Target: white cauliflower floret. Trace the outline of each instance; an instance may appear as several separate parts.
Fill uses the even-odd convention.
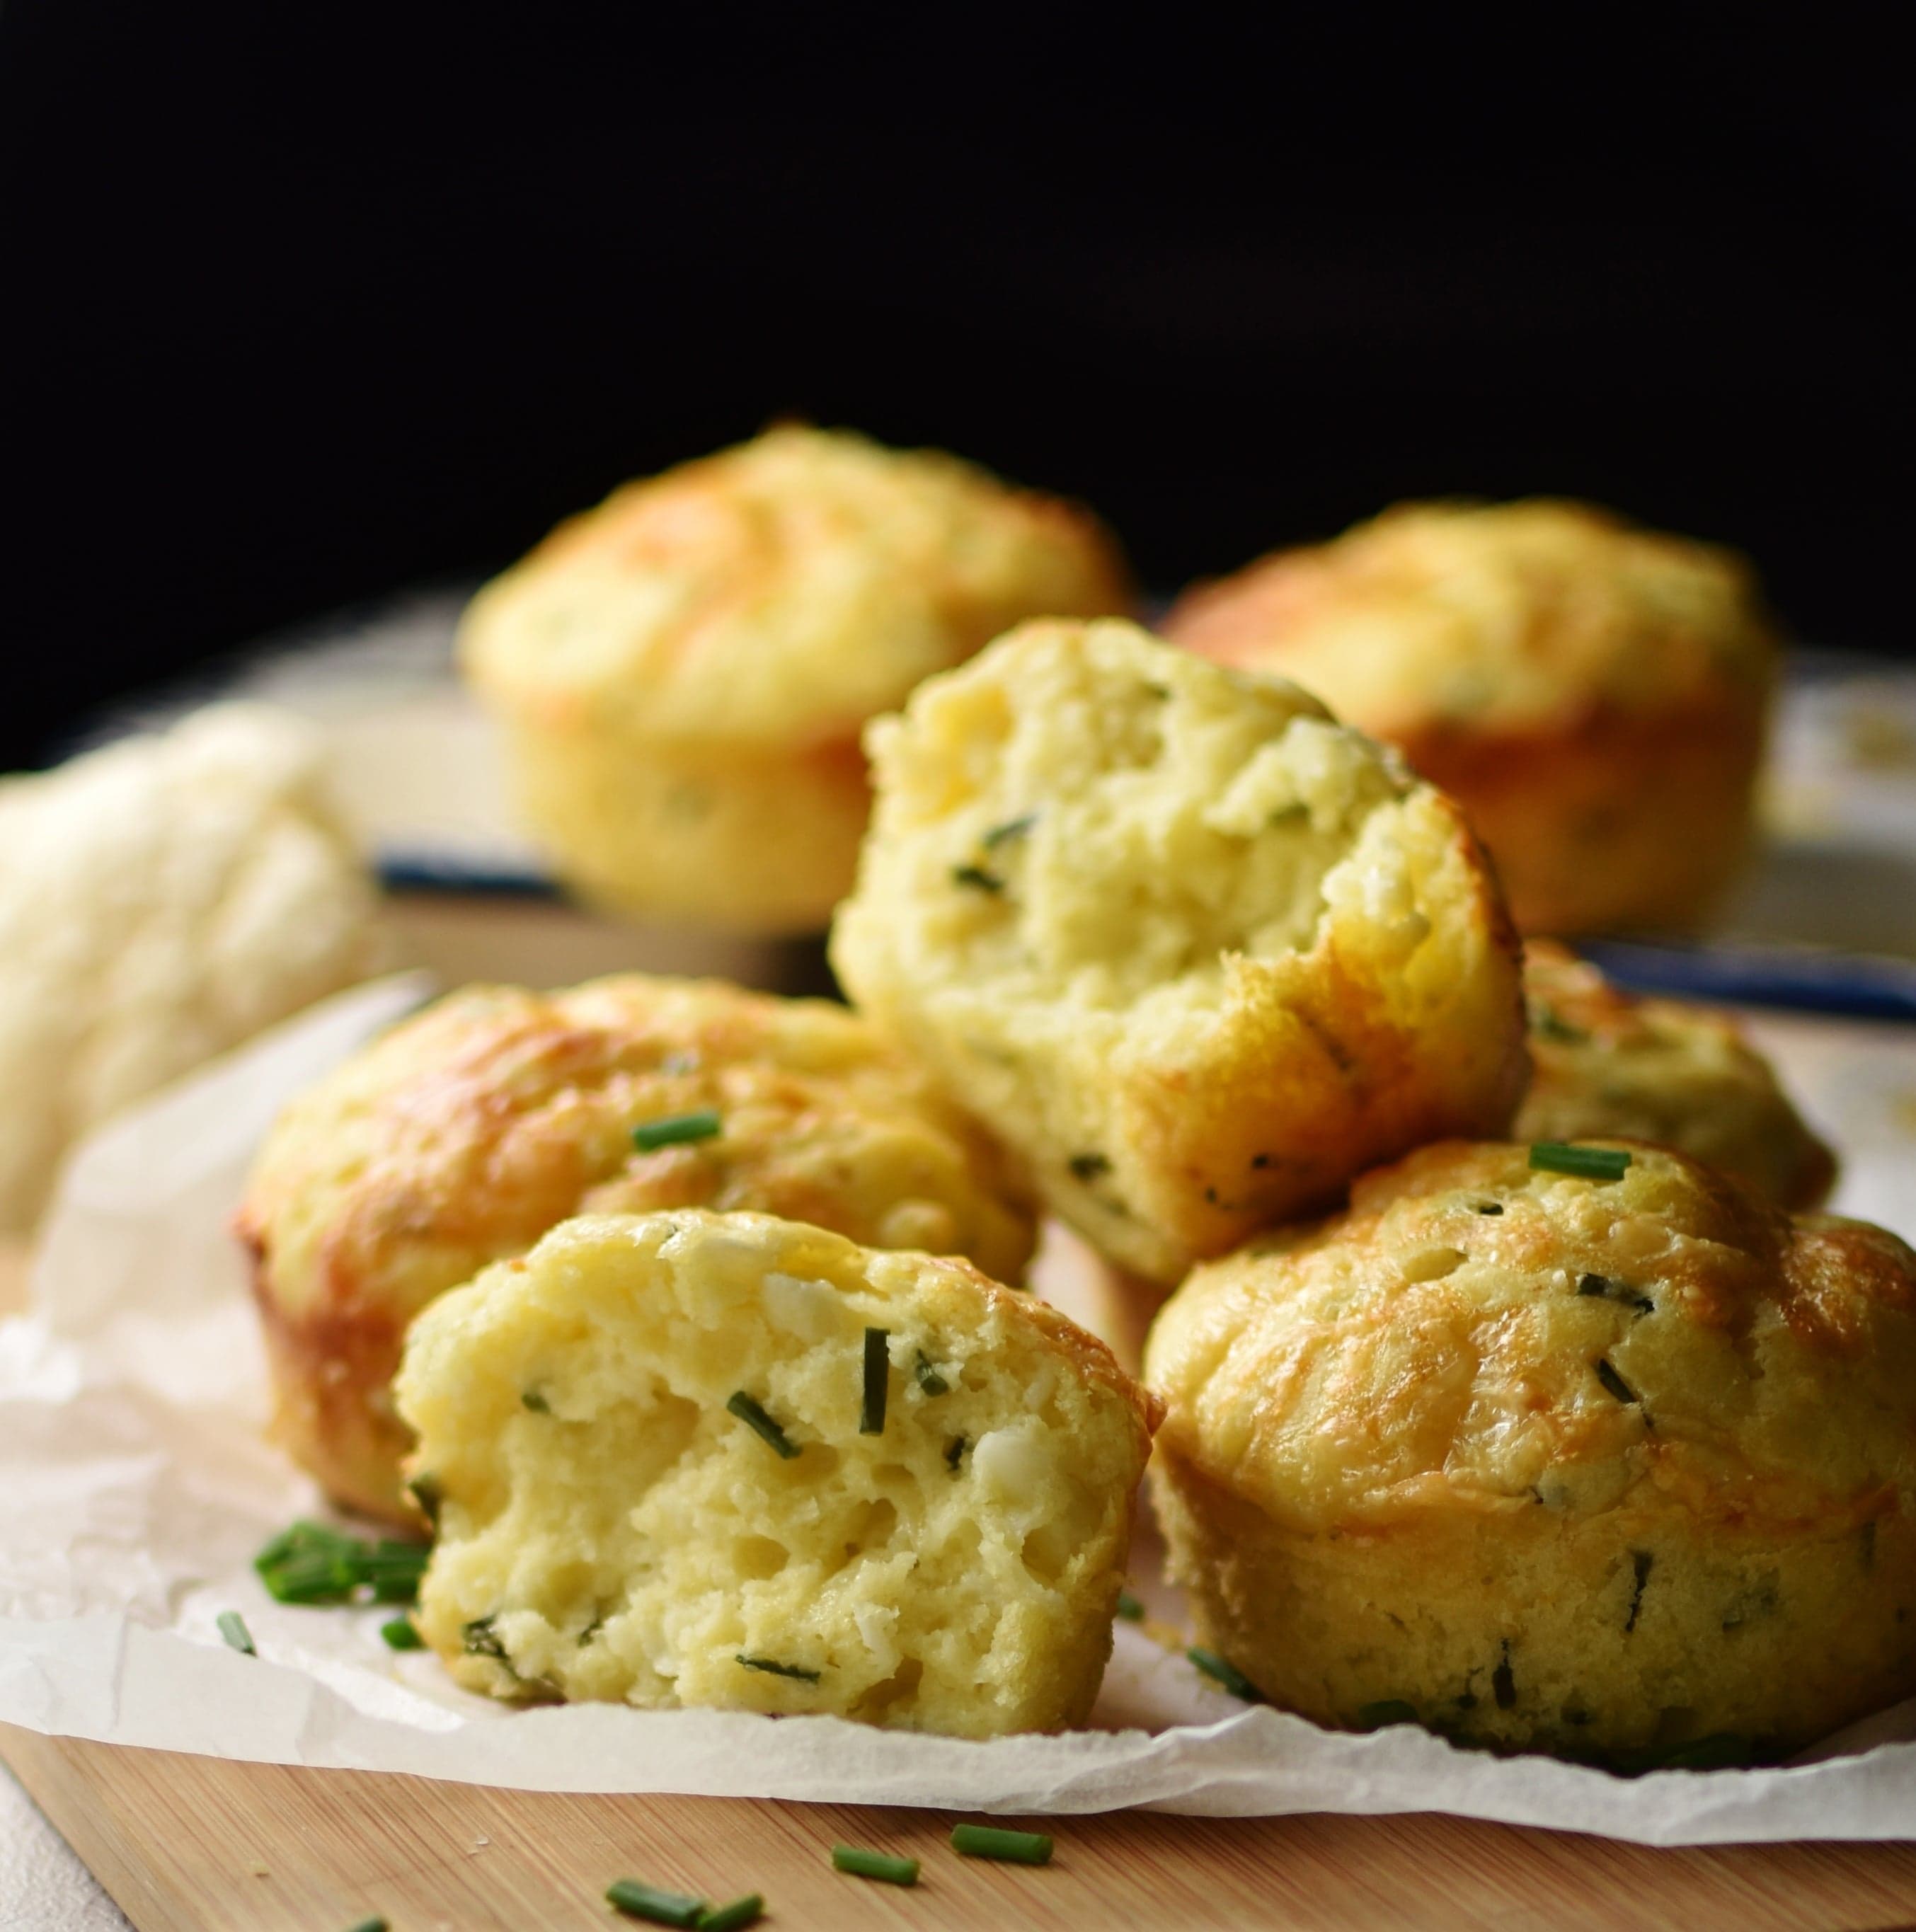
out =
[[[295,718],[260,706],[233,704],[197,712],[167,733],[114,745],[50,772],[0,782],[0,1230],[29,1228],[45,1203],[64,1153],[80,1134],[114,1112],[315,1000],[364,977],[378,962],[375,889],[326,802],[317,736]]]

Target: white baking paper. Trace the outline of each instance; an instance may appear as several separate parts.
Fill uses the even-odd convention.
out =
[[[1916,1838],[1916,1704],[1884,1714],[1789,1769],[1660,1774],[1632,1781],[1548,1761],[1461,1752],[1413,1728],[1348,1736],[1230,1699],[1138,1628],[1122,1624],[1093,1730],[981,1744],[868,1729],[835,1720],[580,1706],[515,1710],[454,1690],[431,1654],[390,1653],[377,1634],[386,1611],[302,1610],[274,1604],[251,1572],[253,1551],[296,1515],[319,1513],[316,1492],[261,1439],[266,1406],[263,1364],[238,1257],[225,1228],[251,1153],[280,1102],[422,996],[416,979],[348,993],[126,1117],[89,1143],[72,1167],[44,1240],[31,1314],[0,1329],[0,1720],[49,1733],[255,1761],[378,1770],[546,1791],[658,1791],[1055,1814],[1142,1806],[1203,1814],[1434,1810],[1665,1844],[1798,1838]],[[1866,1069],[1878,1108],[1894,1060],[1916,1093],[1916,1053],[1899,1038],[1827,1062]],[[247,1658],[220,1641],[215,1620],[227,1608],[244,1613],[260,1654]],[[1827,1076],[1812,1100],[1830,1126],[1842,1096]],[[1894,1172],[1884,1156],[1864,1165],[1872,1196]]]

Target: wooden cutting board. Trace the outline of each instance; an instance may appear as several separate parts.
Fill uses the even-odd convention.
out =
[[[1671,1932],[1907,1927],[1916,1916],[1916,1846],[1801,1845],[1657,1852],[1588,1838],[1434,1818],[1219,1820],[1137,1813],[1051,1821],[1058,1850],[1050,1867],[1033,1870],[960,1859],[949,1850],[947,1814],[707,1799],[532,1795],[365,1773],[313,1772],[44,1738],[0,1727],[0,1753],[142,1932],[339,1932],[377,1914],[398,1932],[544,1932],[608,1926],[605,1886],[622,1875],[724,1900],[752,1889],[765,1894],[767,1928],[1155,1927],[1426,1928],[1671,1928]],[[837,1874],[828,1852],[839,1840],[919,1858],[920,1883],[905,1891]]]

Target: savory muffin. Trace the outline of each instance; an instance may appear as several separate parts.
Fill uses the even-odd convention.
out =
[[[0,780],[0,1232],[26,1232],[41,1214],[68,1148],[93,1125],[282,1018],[378,970],[384,950],[374,882],[332,808],[319,738],[295,717],[262,706],[228,704],[194,714],[167,731],[113,744],[47,773]]]
[[[1089,514],[1059,500],[1010,488],[984,471],[938,452],[895,452],[850,434],[785,426],[742,446],[621,488],[596,510],[572,520],[474,598],[463,624],[460,650],[466,675],[505,728],[527,817],[566,877],[593,898],[640,914],[767,933],[818,929],[851,883],[869,802],[858,735],[866,719],[899,703],[922,677],[962,661],[1014,622],[1034,614],[1098,614],[1128,608],[1128,580],[1116,545]]]
[[[339,1502],[404,1521],[410,1514],[398,1466],[410,1439],[392,1410],[389,1384],[408,1323],[433,1298],[577,1213],[697,1207],[755,1209],[835,1229],[868,1245],[966,1254],[996,1276],[1016,1278],[1032,1250],[1032,1226],[1011,1174],[995,1147],[860,1019],[827,1002],[785,1000],[725,985],[627,975],[547,995],[507,987],[468,988],[394,1029],[285,1111],[257,1161],[237,1226],[255,1255],[255,1284],[278,1397],[278,1438]]]
[[[1223,670],[1113,622],[1027,625],[914,694],[902,718],[880,722],[869,736],[878,799],[855,893],[838,915],[831,958],[857,1003],[1031,1161],[1048,1203],[1121,1265],[1165,1284],[1270,1220],[1327,1202],[1362,1167],[1444,1133],[1500,1132],[1525,1077],[1516,943],[1481,856],[1455,806],[1294,686]]]
[[[1096,1342],[1048,1308],[958,1261],[866,1250],[819,1229],[757,1214],[684,1210],[640,1216],[584,1215],[436,1304],[413,1328],[397,1390],[403,1414],[420,1436],[413,1478],[436,1502],[439,1535],[420,1596],[419,1628],[464,1685],[504,1698],[536,1695],[815,1714],[974,1737],[1073,1726],[1087,1716],[1102,1677],[1155,1408]]]
[[[1168,618],[1166,634],[1219,662],[1293,676],[1358,726],[1401,747],[1416,770],[1460,801],[1494,857],[1515,920],[1526,933],[1695,926],[1737,868],[1746,844],[1777,661],[1776,638],[1746,564],[1730,551],[1637,528],[1593,506],[1543,500],[1491,506],[1459,502],[1401,505],[1326,544],[1279,553],[1185,596]]]
[[[1275,1702],[1340,1727],[1414,1720],[1466,1742],[1641,1766],[1785,1754],[1916,1688],[1916,1255],[1880,1228],[1826,1216],[1794,1219],[1737,1181],[1677,1154],[1619,1142],[1562,1148],[1452,1143],[1429,1147],[1356,1185],[1348,1210],[1317,1226],[1271,1234],[1194,1274],[1159,1315],[1147,1346],[1148,1380],[1167,1401],[1153,1497],[1206,1642]]]
[[[1749,1045],[1731,1016],[1680,1002],[1632,995],[1609,982],[1596,967],[1551,942],[1532,940],[1525,947],[1524,972],[1533,1072],[1514,1132],[1522,1141],[1562,1141],[1613,1136],[1665,1144],[1739,1178],[1787,1209],[1812,1209],[1826,1199],[1836,1174],[1834,1157],[1799,1116],[1769,1063]]]

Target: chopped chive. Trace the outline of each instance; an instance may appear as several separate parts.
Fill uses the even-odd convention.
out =
[[[373,1916],[363,1920],[348,1929],[348,1932],[389,1932],[389,1922],[383,1916]]]
[[[381,1624],[380,1634],[388,1646],[395,1651],[413,1651],[422,1648],[424,1641],[414,1624],[408,1617],[396,1617]]]
[[[1247,1702],[1263,1702],[1264,1700],[1255,1685],[1233,1665],[1218,1654],[1203,1647],[1192,1647],[1185,1652],[1189,1660],[1202,1672],[1209,1676],[1231,1694]]]
[[[1473,1210],[1479,1215],[1488,1216],[1501,1216],[1505,1211],[1503,1206],[1500,1202],[1475,1204]]]
[[[348,1554],[333,1550],[316,1550],[290,1558],[278,1566],[256,1567],[269,1593],[281,1604],[309,1605],[345,1603],[362,1581],[361,1565]]]
[[[1598,1297],[1613,1300],[1635,1309],[1640,1314],[1654,1312],[1655,1303],[1647,1296],[1632,1292],[1627,1284],[1614,1278],[1595,1274],[1585,1274],[1580,1277],[1576,1292],[1579,1297]]]
[[[982,836],[981,844],[983,848],[988,850],[1028,832],[1036,822],[1038,814],[1033,811],[990,829]]]
[[[409,1481],[406,1486],[427,1520],[434,1528],[437,1528],[443,1498],[443,1491],[437,1479],[430,1474],[423,1474]]]
[[[696,1928],[705,1909],[705,1901],[693,1897],[659,1888],[635,1880],[620,1879],[608,1887],[605,1895],[608,1901],[622,1912],[650,1922],[679,1928]]]
[[[1080,1182],[1089,1183],[1110,1172],[1111,1166],[1109,1158],[1100,1153],[1088,1152],[1071,1156],[1068,1162],[1070,1172]]]
[[[668,1117],[634,1126],[629,1132],[632,1143],[639,1151],[651,1151],[671,1145],[692,1143],[717,1136],[722,1132],[722,1120],[717,1111],[704,1109],[678,1115]]]
[[[522,1406],[529,1412],[542,1415],[550,1415],[551,1412],[548,1400],[543,1394],[536,1390],[527,1390],[522,1393],[521,1398]]]
[[[257,1656],[254,1643],[244,1618],[239,1612],[230,1610],[220,1612],[216,1619],[216,1624],[221,1637],[228,1646],[248,1656]]]
[[[820,1681],[821,1672],[818,1670],[782,1663],[769,1658],[737,1654],[734,1661],[746,1669],[815,1684]]]
[[[763,1896],[756,1893],[741,1897],[716,1909],[702,1912],[697,1922],[698,1932],[740,1932],[740,1929],[755,1924],[764,1914]]]
[[[746,1424],[782,1459],[793,1459],[800,1454],[800,1447],[791,1442],[782,1428],[755,1400],[743,1390],[735,1391],[726,1404],[727,1411]]]
[[[994,895],[1002,894],[1005,889],[1005,880],[981,867],[967,863],[953,868],[952,878],[955,884]]]
[[[1563,1044],[1581,1044],[1587,1042],[1590,1037],[1589,1032],[1566,1021],[1547,1004],[1539,1002],[1532,1004],[1529,1016],[1531,1029],[1546,1038]]]
[[[1605,1389],[1620,1402],[1628,1405],[1637,1405],[1640,1399],[1606,1358],[1599,1358],[1594,1365],[1598,1378]]]
[[[1119,1618],[1133,1622],[1143,1622],[1146,1614],[1145,1606],[1139,1598],[1128,1590],[1120,1590],[1116,1608],[1116,1615]]]
[[[1657,1768],[1666,1769],[1710,1770],[1748,1766],[1755,1754],[1751,1739],[1731,1733],[1718,1732],[1675,1748],[1663,1756]]]
[[[1048,1864],[1053,1850],[1053,1840],[1047,1834],[963,1823],[953,1826],[950,1843],[962,1856],[1035,1865]]]
[[[962,1434],[952,1438],[945,1450],[944,1460],[948,1469],[956,1474],[968,1444],[968,1438]]]
[[[1632,1552],[1633,1575],[1633,1590],[1623,1628],[1625,1634],[1632,1634],[1637,1625],[1648,1577],[1653,1567],[1654,1558],[1652,1552],[1644,1551]]]
[[[862,1396],[859,1432],[863,1435],[881,1435],[884,1430],[888,1396],[889,1364],[888,1345],[890,1330],[868,1325],[864,1330]]]
[[[1632,1156],[1628,1150],[1543,1142],[1530,1145],[1527,1163],[1532,1170],[1548,1172],[1597,1180],[1613,1180],[1620,1178],[1632,1163]]]
[[[839,1871],[902,1886],[916,1886],[920,1872],[919,1862],[913,1858],[892,1856],[838,1844],[831,1849],[831,1862]]]
[[[462,1627],[462,1646],[466,1654],[489,1658],[503,1663],[508,1661],[503,1642],[494,1628],[494,1617],[489,1616],[467,1622]]]
[[[914,1365],[914,1375],[919,1386],[926,1395],[933,1396],[948,1393],[949,1384],[929,1360],[921,1348],[917,1353]]]
[[[1380,1700],[1362,1706],[1356,1714],[1358,1727],[1366,1732],[1402,1724],[1415,1724],[1420,1721],[1414,1706],[1402,1700]]]

